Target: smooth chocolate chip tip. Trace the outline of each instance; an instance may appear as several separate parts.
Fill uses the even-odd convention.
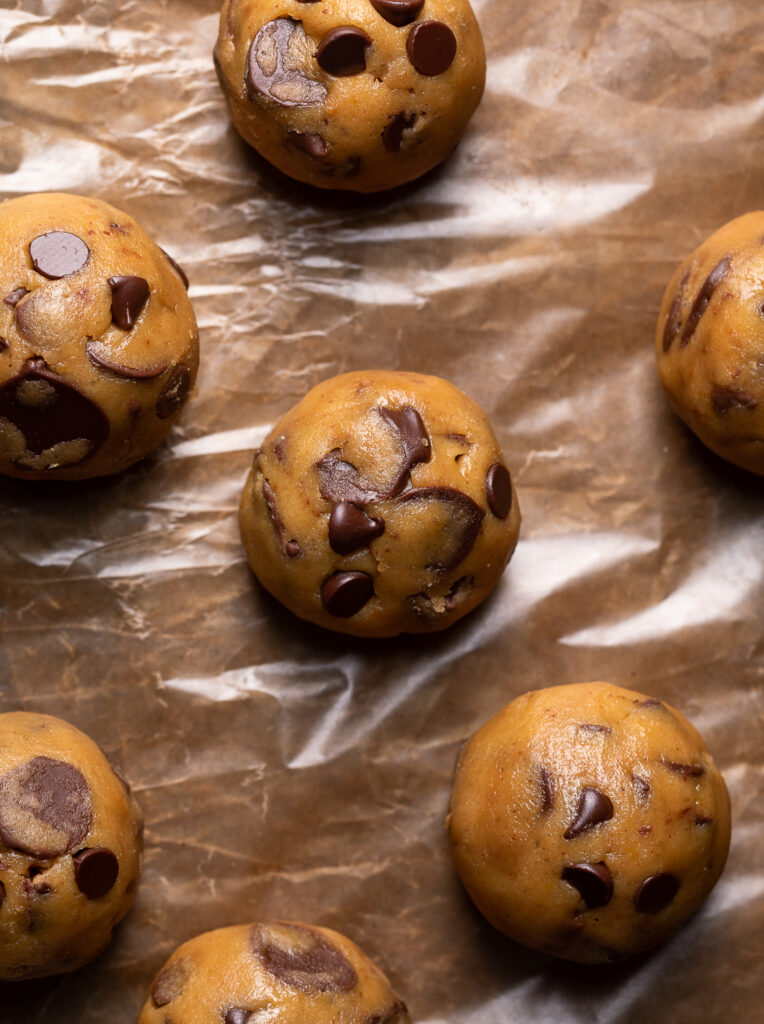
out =
[[[340,618],[350,618],[359,612],[367,603],[373,595],[373,580],[369,574],[356,571],[338,571],[326,579],[321,588],[321,600],[324,608],[330,615]]]
[[[614,888],[611,873],[603,861],[596,863],[580,863],[565,867],[562,872],[562,879],[576,889],[589,910],[604,906],[609,903],[613,895]]]
[[[634,897],[634,905],[637,912],[647,914],[656,914],[666,908],[673,900],[680,888],[680,882],[675,876],[669,873],[662,873],[648,878],[641,884]]]
[[[331,29],[323,38],[315,54],[317,62],[324,71],[336,77],[350,77],[366,71],[366,49],[373,42],[366,32],[356,26],[344,25]]]
[[[585,787],[582,791],[578,801],[572,823],[564,834],[564,838],[569,840],[576,838],[589,829],[597,825],[612,819],[614,812],[613,805],[609,797],[594,787]]]

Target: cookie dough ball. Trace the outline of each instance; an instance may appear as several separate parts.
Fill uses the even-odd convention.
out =
[[[229,927],[203,934],[179,947],[156,977],[137,1024],[163,1024],[171,1018],[179,1024],[256,1024],[267,1019],[268,1024],[401,1024],[412,1024],[405,1005],[394,993],[384,975],[350,940],[331,930],[302,924],[280,922]]]
[[[242,496],[240,515],[242,538],[250,565],[263,585],[298,616],[327,628],[360,636],[379,637],[444,629],[477,606],[495,586],[517,542],[520,514],[510,475],[484,412],[457,388],[441,378],[401,372],[370,371],[345,374],[317,385],[277,424],[257,453]]]
[[[237,132],[265,158],[292,178],[323,188],[373,192],[388,189],[419,177],[446,158],[459,141],[482,96],[485,79],[485,55],[481,34],[468,0],[344,0],[341,5],[305,0],[227,0],[223,7],[215,61]]]
[[[79,479],[118,473],[147,454],[165,438],[190,393],[198,368],[198,333],[183,271],[130,217],[101,201],[65,194],[38,194],[0,203],[0,473],[27,479]]]
[[[125,782],[121,781],[98,746],[78,730],[60,719],[38,714],[12,713],[0,715],[0,979],[18,980],[70,972],[88,963],[102,952],[135,899],[142,866],[142,816]]]
[[[668,939],[701,906],[722,873],[730,842],[730,810],[727,789],[700,736],[680,713],[660,701],[604,682],[552,687],[523,695],[511,703],[475,734],[463,750],[457,767],[448,822],[454,863],[470,895],[487,920],[511,938],[541,952],[576,961],[593,963],[617,960],[644,951]]]
[[[723,226],[698,248],[677,268],[664,296],[656,334],[656,354],[661,381],[674,410],[707,447],[731,463],[764,476],[764,211],[747,214]]]

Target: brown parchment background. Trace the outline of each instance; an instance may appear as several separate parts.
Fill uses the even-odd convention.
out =
[[[663,288],[679,259],[722,222],[764,204],[764,9],[758,0],[479,0],[489,60],[487,94],[456,156],[422,182],[381,198],[323,195],[279,177],[243,146],[231,127],[210,59],[217,23],[216,0],[0,0],[0,196],[53,189],[92,194],[130,211],[188,270],[204,345],[199,390],[168,446],[120,478],[78,485],[0,484],[0,711],[20,708],[63,716],[97,739],[131,779],[148,818],[146,869],[137,905],[100,961],[65,979],[0,989],[1,1024],[133,1024],[152,975],[176,944],[208,928],[273,916],[323,923],[347,933],[387,970],[420,1024],[687,1024],[761,1020],[764,944],[763,483],[707,454],[670,412],[657,384],[651,341]],[[454,758],[463,740],[510,699],[532,687],[593,678],[634,686],[677,704],[704,733],[732,792],[735,832],[727,872],[703,911],[665,949],[631,964],[600,970],[552,962],[503,940],[473,912],[450,866],[443,827]],[[494,598],[448,634],[369,644],[324,633],[291,617],[258,589],[242,557],[235,511],[252,450],[279,416],[312,384],[341,371],[379,366],[441,374],[481,402],[495,426],[518,485],[524,520],[520,546]]]

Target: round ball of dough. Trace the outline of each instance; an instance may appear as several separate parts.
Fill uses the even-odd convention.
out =
[[[69,972],[89,963],[106,948],[117,925],[128,912],[136,896],[142,866],[143,822],[140,810],[98,746],[73,726],[50,716],[20,712],[0,715],[0,979],[19,980]]]
[[[265,158],[289,176],[322,188],[375,193],[418,178],[447,157],[459,141],[482,96],[485,79],[485,55],[481,34],[468,0],[343,0],[341,6],[308,0],[227,0],[223,7],[214,60],[238,133]]]
[[[27,479],[81,479],[120,472],[162,442],[181,411],[195,380],[198,364],[198,333],[182,269],[145,234],[133,219],[102,201],[65,194],[37,194],[0,203],[0,473]]]
[[[179,947],[156,977],[137,1024],[163,1024],[170,1019],[181,1024],[256,1024],[267,1019],[268,1024],[339,1024],[412,1024],[405,1005],[394,993],[385,977],[352,941],[331,930],[297,923],[276,922],[229,927],[205,933]]]
[[[661,382],[675,411],[707,447],[731,463],[764,476],[764,211],[747,214],[721,227],[678,267],[664,295],[656,333],[656,354]]]
[[[730,842],[730,808],[726,787],[700,736],[680,713],[660,701],[604,682],[553,687],[528,693],[513,701],[474,735],[463,750],[456,771],[448,823],[453,857],[461,879],[478,908],[497,929],[532,949],[574,961],[595,963],[617,960],[643,951],[668,939],[703,903],[722,872]]]
[[[404,372],[368,371],[341,375],[317,385],[275,426],[257,453],[242,496],[240,515],[242,538],[250,565],[264,586],[297,615],[327,628],[360,636],[381,637],[445,629],[479,604],[495,586],[518,540],[520,513],[508,470],[484,412],[457,388],[441,378]]]

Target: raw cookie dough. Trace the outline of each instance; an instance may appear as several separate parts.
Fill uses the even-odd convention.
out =
[[[405,1005],[393,992],[386,978],[352,941],[329,929],[285,922],[228,927],[200,935],[178,948],[156,977],[137,1024],[165,1024],[169,1020],[181,1024],[260,1024],[367,1024],[412,1024]]]
[[[287,175],[322,188],[377,192],[416,179],[446,158],[457,145],[482,96],[485,79],[485,55],[481,34],[468,0],[343,0],[342,4],[299,0],[227,0],[223,7],[214,61],[238,131],[259,153]]]
[[[455,387],[441,378],[404,372],[370,371],[341,375],[317,385],[275,426],[257,453],[240,502],[241,534],[250,565],[264,586],[297,615],[330,629],[362,636],[380,637],[445,629],[478,605],[495,586],[517,542],[520,515],[509,472],[483,410]]]
[[[664,295],[656,333],[656,353],[661,382],[676,413],[712,451],[736,465],[764,476],[764,210],[740,217],[721,227],[678,267]]]
[[[18,712],[0,715],[0,979],[19,980],[69,972],[87,964],[102,952],[135,899],[142,867],[142,815],[126,784],[117,775],[100,748],[79,730],[59,719],[44,715]]]
[[[589,683],[540,689],[515,699],[469,740],[457,764],[448,823],[453,857],[460,876],[475,904],[493,925],[513,939],[542,952],[575,961],[594,963],[618,960],[650,948],[668,939],[703,904],[722,872],[730,843],[730,807],[725,783],[697,732],[680,713],[658,700],[606,683]]]
[[[166,437],[193,387],[198,365],[198,333],[183,271],[127,215],[96,199],[52,193],[23,196],[0,204],[0,473],[27,479],[79,479],[117,473],[147,454]]]

